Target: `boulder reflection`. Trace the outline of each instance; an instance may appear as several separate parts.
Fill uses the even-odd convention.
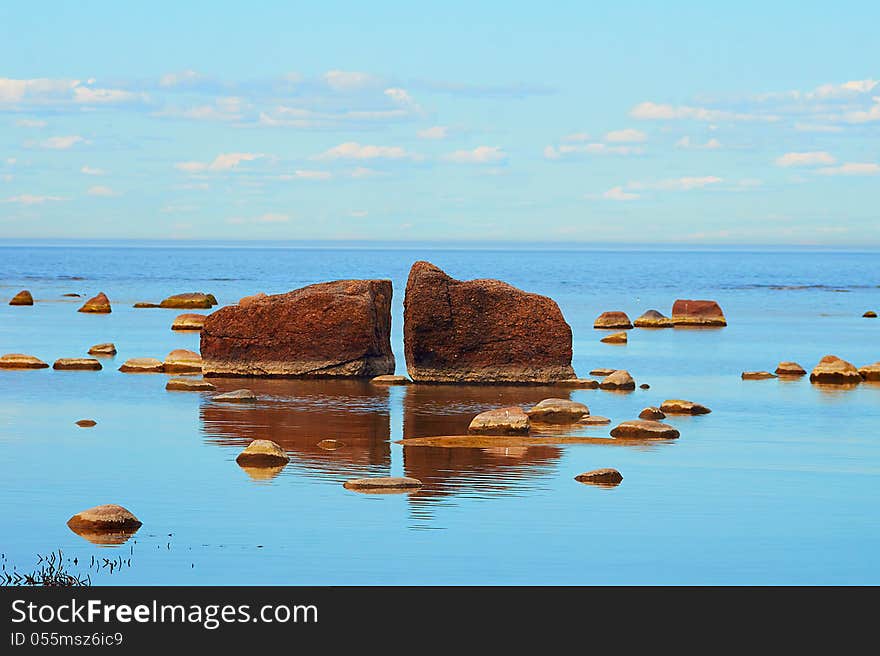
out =
[[[289,470],[304,469],[335,477],[387,474],[390,467],[390,415],[387,389],[364,381],[342,380],[227,379],[212,379],[219,393],[244,388],[252,390],[260,399],[255,403],[229,404],[213,403],[208,399],[200,406],[200,419],[206,439],[219,444],[244,448],[254,439],[268,439],[276,442],[291,455]],[[340,448],[333,450],[322,448],[319,443],[330,438],[344,443]],[[276,472],[260,471],[254,480],[265,479],[281,473],[280,469]]]

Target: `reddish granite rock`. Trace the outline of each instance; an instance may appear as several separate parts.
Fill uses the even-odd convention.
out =
[[[795,362],[787,361],[780,362],[775,371],[778,376],[802,376],[806,374],[806,370],[802,366]]]
[[[175,349],[168,354],[164,361],[164,373],[199,373],[202,369],[202,363],[200,355],[193,351],[185,349]]]
[[[876,382],[880,382],[880,361],[876,362],[876,363],[864,366],[858,369],[860,375],[865,381]]]
[[[102,369],[102,366],[98,360],[93,358],[60,358],[55,361],[53,365],[53,369],[58,370],[91,370],[96,371]]]
[[[225,306],[207,317],[201,335],[201,351],[204,373],[208,376],[268,376],[314,378],[335,377],[371,377],[394,373],[395,364],[390,342],[392,286],[389,280],[343,280],[312,285],[283,294],[269,296],[244,305]]]
[[[267,294],[263,292],[260,292],[255,294],[243,297],[239,300],[238,305],[242,306],[244,307],[263,300],[267,298]]]
[[[528,415],[518,406],[509,407],[491,410],[479,414],[471,421],[467,432],[490,435],[528,434],[530,427],[530,420]]]
[[[606,487],[615,487],[624,479],[618,470],[611,468],[604,468],[583,473],[576,476],[575,480],[582,483]]]
[[[193,309],[208,309],[216,304],[216,300],[211,294],[197,293],[184,293],[171,296],[160,302],[159,307],[164,308]]]
[[[78,311],[86,313],[111,313],[111,306],[108,297],[102,292],[94,297],[86,301]]]
[[[665,401],[660,405],[660,410],[667,414],[683,414],[698,415],[711,413],[711,410],[705,406],[691,401],[678,399],[670,399]]]
[[[631,329],[633,326],[627,314],[621,311],[609,311],[603,313],[594,321],[594,329]]]
[[[102,343],[91,346],[88,352],[90,355],[101,356],[112,356],[116,355],[117,351],[114,343]]]
[[[834,355],[826,355],[820,361],[810,374],[810,383],[829,384],[857,384],[862,382],[862,378],[857,368],[850,363]]]
[[[365,492],[392,492],[398,490],[405,490],[418,488],[422,486],[422,482],[417,479],[409,477],[374,477],[370,478],[351,479],[347,481],[342,485],[347,489]]]
[[[47,363],[34,356],[23,354],[11,353],[0,356],[0,368],[5,369],[40,369],[50,367]]]
[[[667,317],[658,311],[652,309],[647,311],[634,321],[634,326],[638,328],[668,328],[673,327],[673,323],[671,319]]]
[[[628,341],[627,332],[618,332],[607,336],[600,339],[600,341],[604,343],[617,344],[626,344]]]
[[[624,421],[611,431],[612,437],[618,438],[641,439],[677,439],[680,435],[679,431],[667,424],[656,421],[648,420],[632,420],[628,421]]]
[[[452,278],[431,263],[421,261],[415,263],[410,271],[404,303],[404,345],[408,372],[413,382],[472,383],[542,383],[562,381],[576,377],[571,365],[572,351],[572,333],[557,304],[550,298],[523,291],[501,281],[489,279],[461,281]]]
[[[672,311],[672,323],[676,326],[690,326],[701,327],[726,326],[727,322],[718,303],[712,300],[684,300],[680,299],[675,301]]]
[[[666,418],[665,413],[658,408],[653,406],[649,406],[642,410],[639,415],[639,419],[652,420],[658,420]]]
[[[766,371],[743,371],[740,377],[744,380],[761,380],[773,378],[778,377],[774,374]]]
[[[161,307],[160,304],[151,302],[136,302],[133,307],[138,309],[149,308],[157,308]]]
[[[18,306],[31,306],[35,303],[31,294],[28,290],[23,290],[18,293],[10,300],[9,305]]]
[[[179,314],[174,320],[170,328],[175,331],[198,331],[202,330],[206,316],[201,314],[193,313]]]
[[[551,398],[541,401],[526,412],[530,420],[538,423],[561,424],[567,424],[574,423],[590,414],[589,408],[584,404],[567,399]]]
[[[82,428],[89,428],[93,427],[97,425],[97,421],[90,419],[83,419],[75,422],[76,425]]]
[[[600,384],[600,389],[607,390],[635,390],[635,382],[627,370],[617,370],[606,376]]]

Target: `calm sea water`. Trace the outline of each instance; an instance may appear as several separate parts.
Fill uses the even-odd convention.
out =
[[[878,583],[880,542],[880,384],[841,390],[814,387],[806,380],[741,381],[741,370],[774,369],[779,360],[796,360],[809,369],[827,352],[861,365],[880,360],[880,321],[860,318],[865,309],[880,310],[877,253],[461,250],[426,248],[178,248],[121,245],[0,247],[0,353],[24,351],[46,360],[84,355],[91,344],[113,340],[120,352],[100,372],[0,371],[0,561],[7,571],[33,569],[38,555],[61,548],[71,569],[100,584]],[[220,391],[248,386],[262,395],[255,406],[231,407],[210,402],[209,395],[165,392],[165,375],[124,375],[115,369],[128,357],[162,357],[174,348],[198,349],[198,334],[170,331],[176,310],[134,310],[131,304],[186,291],[213,292],[223,305],[258,291],[277,293],[319,281],[347,278],[392,278],[395,287],[393,341],[398,373],[405,373],[402,343],[402,300],[409,265],[426,258],[458,278],[493,277],[556,299],[574,332],[574,369],[583,377],[594,367],[625,368],[652,388],[627,394],[572,389],[570,396],[617,423],[667,398],[687,398],[712,407],[711,415],[668,419],[682,432],[679,441],[638,447],[551,444],[525,448],[453,449],[400,446],[402,437],[463,433],[475,412],[502,404],[529,403],[566,393],[552,388],[422,386],[378,388],[362,382],[218,380]],[[591,322],[603,310],[625,310],[634,318],[651,307],[668,314],[675,297],[718,299],[731,325],[721,330],[633,330],[627,346],[603,345]],[[127,543],[112,547],[92,544],[65,527],[71,514],[104,502],[128,506],[145,524]],[[292,460],[281,472],[247,472],[236,465],[235,456],[253,438],[270,438],[286,447]],[[426,484],[415,494],[363,495],[343,489],[342,482],[355,475],[414,475]],[[575,474],[599,467],[616,467],[625,476],[621,486],[608,490],[576,483]],[[82,300],[61,297],[67,292],[89,296],[104,290],[114,304],[111,316],[76,313]],[[9,307],[6,300],[25,287],[38,299],[34,307]],[[340,439],[346,446],[330,453],[315,446],[322,438]],[[609,427],[598,426],[572,433],[607,437]],[[99,421],[91,430],[73,425],[81,417]],[[122,558],[119,569],[100,565]]]

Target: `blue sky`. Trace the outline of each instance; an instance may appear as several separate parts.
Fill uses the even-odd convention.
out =
[[[0,238],[481,240],[526,242],[880,245],[880,48],[878,3],[741,2],[722,9],[705,2],[523,3],[506,2],[236,3],[3,2],[0,17]]]

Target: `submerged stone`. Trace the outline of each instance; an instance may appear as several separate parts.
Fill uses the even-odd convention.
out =
[[[201,379],[181,378],[171,378],[166,384],[165,389],[168,391],[215,391],[216,387],[209,382]]]
[[[842,359],[834,355],[826,355],[820,361],[810,374],[810,383],[827,384],[857,384],[862,382],[862,378],[857,368],[849,362]]]
[[[600,384],[600,389],[607,390],[635,390],[635,382],[627,370],[617,370],[605,377]]]
[[[165,359],[163,368],[165,373],[200,373],[202,370],[202,360],[200,355],[193,351],[185,349],[177,349],[170,352]]]
[[[47,363],[33,356],[23,354],[11,353],[0,356],[0,368],[5,369],[40,369],[50,367]]]
[[[236,461],[239,465],[253,467],[265,466],[272,467],[289,462],[289,458],[282,447],[273,441],[261,439],[253,440],[237,457]]]
[[[513,406],[486,411],[475,416],[468,427],[468,432],[491,435],[521,434],[528,433],[530,426],[529,416],[519,406]]]
[[[78,312],[89,313],[111,313],[111,306],[108,297],[102,292],[88,300],[79,308]]]
[[[58,370],[89,370],[96,371],[102,369],[102,365],[97,359],[91,358],[58,358],[53,365],[53,369]]]
[[[679,431],[667,424],[656,421],[648,420],[631,420],[623,422],[613,429],[610,434],[616,438],[639,439],[677,439],[680,435]]]
[[[177,316],[174,320],[170,328],[175,331],[202,331],[206,317],[205,315],[194,313],[185,313]]]
[[[584,404],[566,399],[550,398],[541,401],[526,412],[531,421],[542,423],[557,424],[567,424],[576,422],[590,414],[589,408]]]
[[[606,311],[599,315],[594,322],[594,329],[631,329],[633,326],[627,314],[621,311]]]
[[[164,365],[160,360],[153,358],[132,358],[127,360],[119,367],[119,371],[127,373],[160,373],[164,372]]]
[[[774,374],[766,371],[743,371],[740,377],[744,380],[761,380],[773,378],[778,377]]]
[[[617,344],[626,344],[628,340],[627,333],[625,332],[619,332],[607,336],[600,339],[600,341],[604,343]]]
[[[386,491],[415,489],[422,486],[422,482],[418,479],[407,477],[374,477],[370,478],[350,479],[343,484],[346,489],[361,491]]]
[[[118,353],[114,343],[100,343],[102,344],[97,344],[89,348],[88,352],[90,355],[101,356],[112,356]]]
[[[618,470],[611,468],[603,468],[583,473],[576,476],[575,480],[582,483],[606,487],[614,487],[620,484],[623,479],[622,475]]]
[[[660,407],[661,411],[667,414],[683,414],[696,415],[707,414],[711,412],[709,408],[703,405],[690,401],[678,399],[671,399],[663,402]]]
[[[212,401],[225,402],[253,402],[257,401],[257,397],[251,390],[245,389],[241,389],[224,393],[212,397]]]
[[[18,293],[10,300],[9,305],[16,306],[31,306],[35,303],[31,294],[28,290],[23,290]]]

